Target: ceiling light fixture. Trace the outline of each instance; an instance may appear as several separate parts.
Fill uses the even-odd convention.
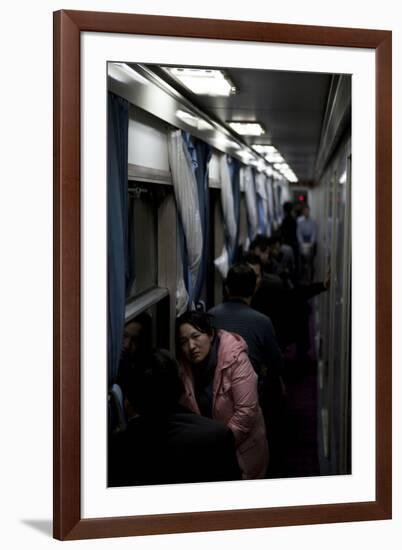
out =
[[[266,152],[266,147],[268,146],[256,144],[252,146],[253,149],[260,154],[265,154]]]
[[[265,134],[265,130],[260,123],[254,122],[227,121],[228,123],[233,130],[240,135],[249,136],[259,136]]]
[[[236,88],[226,75],[220,70],[173,67],[164,67],[170,74],[192,92],[198,95],[220,96],[227,97],[235,93],[236,93]]]
[[[238,154],[243,160],[243,161],[247,163],[251,163],[251,161],[255,161],[256,160],[254,156],[251,152],[246,149],[244,149],[240,151],[239,150]]]
[[[203,119],[185,111],[181,110],[177,110],[176,115],[181,121],[190,126],[196,128],[201,131],[204,130],[210,130],[214,128],[210,123]]]
[[[282,176],[284,176],[288,181],[292,183],[297,183],[298,179],[290,167],[284,162],[280,163],[274,163],[274,168],[280,172]]]
[[[268,162],[273,163],[283,163],[285,162],[284,159],[279,152],[275,152],[277,153],[268,153],[265,158],[266,158]]]
[[[284,159],[277,149],[272,145],[256,144],[251,147],[260,154],[265,156],[266,160],[270,163],[281,163],[285,162]]]
[[[214,140],[218,148],[222,147],[224,148],[228,148],[237,150],[241,148],[241,146],[236,142],[227,138],[221,134],[218,134],[216,138]]]
[[[260,144],[256,144],[251,147],[255,150],[255,151],[263,155],[266,155],[272,153],[276,153],[277,151],[275,147],[271,145]]]

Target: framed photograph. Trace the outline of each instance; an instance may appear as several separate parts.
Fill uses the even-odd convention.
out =
[[[391,382],[391,177],[392,35],[389,31],[62,10],[54,13],[54,538],[64,540],[389,519],[392,513]],[[132,398],[122,357],[144,343],[147,329],[151,347],[164,348],[163,358],[184,373],[187,360],[196,364],[201,352],[187,349],[194,335],[181,330],[193,324],[176,319],[186,311],[211,311],[224,299],[238,298],[227,277],[234,265],[247,265],[257,291],[252,258],[256,256],[267,281],[280,280],[282,298],[320,295],[304,316],[313,343],[305,348],[299,328],[289,337],[289,316],[281,323],[285,301],[269,311],[285,363],[285,375],[277,374],[278,392],[299,403],[307,403],[306,392],[312,390],[315,412],[308,426],[278,422],[279,414],[260,399],[265,377],[272,382],[261,364],[255,366],[247,331],[250,376],[258,403],[249,409],[260,410],[271,454],[268,468],[263,459],[263,446],[257,455],[263,474],[250,466],[243,426],[216,412],[212,381],[185,383],[180,391],[195,392],[198,401],[185,419],[197,417],[190,440],[203,437],[199,421],[232,446],[198,446],[198,454],[186,444],[170,456],[173,442],[162,448],[146,419],[148,402],[145,385]],[[200,331],[208,347],[208,366],[219,354],[226,333],[240,331],[216,325],[213,333]],[[221,385],[222,402],[242,400],[251,393],[235,386],[236,375],[230,374]],[[299,208],[295,246],[285,239],[286,204]],[[303,364],[315,369],[309,386],[300,387],[300,374],[286,378],[286,367]],[[120,446],[128,425],[137,430],[135,451]],[[307,206],[316,222],[321,242],[302,231],[312,227]],[[308,437],[319,439],[317,456],[310,460]],[[234,468],[216,466],[227,451]],[[141,354],[136,355],[134,371],[141,372]],[[282,271],[287,251],[294,259]],[[163,390],[157,404],[166,403]],[[216,76],[219,89],[211,93]]]

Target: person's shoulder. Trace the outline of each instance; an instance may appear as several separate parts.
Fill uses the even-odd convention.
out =
[[[241,352],[248,353],[248,347],[246,342],[242,336],[238,333],[220,329],[217,334],[218,334],[219,341],[218,362],[222,364],[236,360]]]
[[[271,327],[272,323],[270,319],[267,315],[256,310],[252,308],[250,308],[251,312],[250,313],[250,317],[256,321],[257,321],[262,325]]]
[[[182,431],[193,435],[194,436],[201,436],[214,438],[217,437],[225,437],[230,431],[226,425],[216,420],[205,417],[189,412],[181,412],[174,415],[171,420],[172,426],[180,427]]]
[[[249,322],[253,326],[255,331],[263,333],[269,333],[273,332],[273,327],[272,322],[269,316],[251,307],[250,306],[248,313],[247,312]]]
[[[225,304],[227,303],[225,302],[218,304],[213,307],[210,309],[209,309],[207,313],[213,316],[218,314],[225,310],[226,308]]]

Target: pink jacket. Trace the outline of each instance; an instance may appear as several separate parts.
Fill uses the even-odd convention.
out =
[[[228,426],[234,434],[236,445],[238,462],[243,474],[243,479],[254,479],[264,477],[268,463],[268,447],[266,437],[264,419],[258,403],[257,384],[257,376],[248,358],[246,343],[239,335],[221,330],[217,332],[219,340],[217,363],[213,383],[213,394],[212,417]],[[194,384],[192,371],[190,366],[182,363],[185,392],[182,403],[191,410],[200,414],[194,393]]]

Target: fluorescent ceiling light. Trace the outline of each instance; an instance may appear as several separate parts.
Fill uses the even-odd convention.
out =
[[[274,168],[280,172],[288,181],[294,183],[298,181],[297,177],[291,169],[287,164],[287,163],[282,162],[284,163],[276,163],[274,164]]]
[[[214,128],[210,123],[203,119],[185,111],[181,110],[177,110],[176,115],[180,120],[186,124],[199,130],[210,130]]]
[[[275,152],[277,153],[268,153],[265,158],[266,158],[268,162],[273,163],[284,163],[284,159],[279,152]]]
[[[228,96],[235,93],[236,89],[230,80],[226,77],[222,71],[218,70],[204,69],[182,68],[178,67],[169,68],[165,68],[174,78],[178,80],[187,88],[194,93],[198,95],[223,96],[227,97]]]
[[[133,81],[145,85],[149,85],[149,81],[125,63],[108,63],[108,74],[113,78],[117,80],[125,83],[129,83]]]
[[[249,161],[249,165],[250,163],[253,167],[254,165],[258,171],[259,172],[263,172],[266,167],[265,161],[262,159],[261,158],[257,159],[253,158],[253,159]]]
[[[277,149],[272,145],[262,144],[256,144],[252,146],[254,150],[263,155],[268,155],[278,153]]]
[[[277,149],[272,145],[257,144],[252,146],[254,150],[261,154],[265,156],[266,160],[271,163],[281,163],[285,162],[284,159]]]
[[[215,139],[216,146],[219,148],[220,147],[226,147],[237,150],[241,148],[241,146],[236,142],[227,138],[221,134],[219,134]]]
[[[245,162],[249,162],[253,160],[255,161],[255,158],[251,152],[245,149],[242,150],[238,152],[238,153]]]
[[[290,182],[295,183],[299,180],[298,179],[292,170],[288,169],[290,170],[283,173],[283,174],[286,179]]]
[[[263,155],[268,153],[269,152],[271,147],[270,145],[256,144],[251,147],[255,150],[255,151]]]
[[[260,123],[254,122],[242,122],[228,121],[228,123],[232,129],[236,131],[239,135],[252,136],[257,136],[264,135],[265,131]]]

